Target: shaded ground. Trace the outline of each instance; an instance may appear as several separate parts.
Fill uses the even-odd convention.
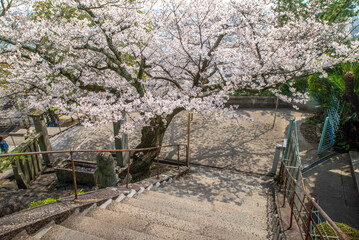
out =
[[[68,196],[74,194],[74,189],[72,184],[57,184],[56,174],[43,174],[34,181],[29,189],[18,189],[15,181],[6,179],[4,180],[0,180],[1,185],[0,190],[1,195],[0,206],[0,217],[18,211],[22,210],[29,207],[32,201],[44,200],[48,198],[56,198]],[[91,187],[79,185],[78,190],[82,189],[86,192],[91,190]]]
[[[11,179],[0,179],[0,191],[1,195],[0,204],[0,217],[28,208],[33,201],[44,200],[48,198],[53,198],[57,199],[63,197],[74,195],[74,187],[72,183],[59,183],[55,174],[52,169],[47,169],[47,173],[40,176],[32,183],[30,189],[18,189],[15,180]],[[139,181],[151,177],[156,176],[157,172],[157,167],[154,165],[148,173],[135,181]],[[78,184],[77,187],[79,192],[81,190],[85,192],[93,191],[98,189],[98,187],[94,187]],[[175,168],[174,166],[160,164],[159,172],[161,174]],[[121,185],[125,185],[124,179],[122,179]]]
[[[301,133],[307,142],[313,144],[318,144],[320,140],[320,139],[317,135],[316,130],[316,126],[309,124],[303,123],[300,125],[300,129]]]

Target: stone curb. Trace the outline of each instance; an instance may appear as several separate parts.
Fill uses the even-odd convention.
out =
[[[352,169],[353,177],[357,188],[358,194],[359,192],[359,152],[355,151],[349,151],[350,162]]]
[[[25,230],[30,234],[34,233],[50,222],[55,220],[55,223],[60,223],[65,220],[77,210],[83,211],[94,204],[101,205],[110,199],[114,199],[123,194],[127,195],[132,189],[137,192],[142,188],[146,188],[159,182],[167,181],[171,178],[177,178],[185,174],[189,171],[189,167],[180,167],[180,169],[174,169],[160,175],[159,179],[156,177],[147,178],[134,184],[130,184],[128,189],[123,186],[115,187],[111,187],[79,195],[79,200],[75,201],[73,196],[66,197],[54,203],[44,205],[11,214],[0,219],[0,239],[5,240],[10,240],[19,233]]]

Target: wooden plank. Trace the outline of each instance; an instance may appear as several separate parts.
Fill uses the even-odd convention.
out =
[[[36,155],[32,155],[31,158],[32,163],[34,170],[35,178],[39,173],[38,164],[37,162]],[[32,152],[36,151],[35,150],[35,147],[33,142],[30,146],[31,153]]]
[[[29,185],[22,172],[20,161],[22,160],[16,159],[15,158],[12,164],[12,167],[14,174],[15,179],[19,189],[25,189],[29,188]]]
[[[42,162],[41,155],[36,155],[37,163],[39,171],[42,172],[43,167],[42,166]],[[38,141],[36,140],[34,144],[35,148],[36,153],[37,152],[40,152],[39,145],[38,146]]]
[[[26,162],[28,166],[28,170],[30,178],[30,181],[34,179],[35,177],[35,173],[33,164],[32,159],[32,157],[31,156],[27,156],[27,158]],[[31,150],[29,146],[28,147],[26,152],[30,152]]]
[[[31,177],[30,172],[29,162],[28,159],[24,158],[25,159],[21,159],[20,162],[23,171],[22,172],[24,175],[24,177],[28,183],[31,181]]]

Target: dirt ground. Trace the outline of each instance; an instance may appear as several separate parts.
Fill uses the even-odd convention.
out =
[[[306,141],[313,144],[318,144],[320,140],[316,132],[316,127],[313,125],[304,123],[300,125],[300,130]]]

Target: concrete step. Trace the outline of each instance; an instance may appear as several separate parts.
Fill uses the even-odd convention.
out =
[[[126,198],[121,203],[127,204],[143,209],[154,212],[160,213],[164,215],[168,215],[176,218],[195,223],[205,223],[207,227],[213,228],[217,228],[219,226],[223,226],[223,228],[233,232],[243,233],[247,233],[260,236],[265,236],[267,233],[266,229],[266,225],[262,225],[250,218],[246,217],[241,223],[235,223],[228,221],[224,221],[214,215],[210,217],[200,214],[194,206],[192,210],[185,210],[172,208],[170,207],[154,201],[149,202],[149,201],[131,198]],[[257,212],[253,212],[254,216]],[[262,216],[262,213],[257,216]]]
[[[232,202],[240,205],[244,203],[252,204],[252,206],[266,204],[269,186],[272,182],[272,179],[267,177],[261,177],[248,175],[248,176],[238,174],[228,171],[219,171],[215,169],[191,167],[190,173],[178,181],[174,181],[172,184],[168,184],[167,186],[158,188],[158,192],[163,192],[174,195],[202,201],[208,201],[210,202],[215,201],[227,203]]]
[[[105,239],[101,238],[91,235],[81,232],[70,229],[60,225],[54,225],[39,239],[44,240],[103,240]]]
[[[61,224],[62,226],[81,232],[95,236],[101,238],[111,240],[135,240],[139,239],[148,240],[154,240],[161,239],[156,237],[140,232],[129,229],[126,229],[110,223],[95,219],[95,218],[79,215],[73,215]]]
[[[125,229],[130,229],[141,232],[160,238],[164,239],[183,240],[190,240],[194,239],[203,240],[210,240],[211,238],[198,235],[187,232],[181,231],[176,229],[153,223],[129,216],[129,215],[108,210],[107,209],[95,208],[86,215],[100,221],[107,222]]]
[[[23,231],[18,234],[13,238],[11,239],[14,240],[38,240],[38,239],[31,236],[30,236],[25,230]]]
[[[157,212],[150,211],[142,208],[138,208],[128,204],[120,203],[116,202],[112,202],[108,207],[109,210],[119,212],[125,212],[130,215],[140,219],[165,226],[192,233],[217,239],[226,239],[230,240],[247,239],[265,239],[261,234],[246,232],[240,232],[235,229],[228,229],[227,227],[219,225],[217,226],[212,226],[204,222],[189,222],[185,220],[176,218],[169,215],[162,214]],[[183,213],[184,216],[187,213]]]
[[[243,204],[239,205],[234,203],[225,203],[214,201],[210,202],[204,201],[196,201],[185,198],[177,197],[173,195],[165,194],[160,192],[154,191],[146,191],[141,194],[136,195],[136,199],[142,200],[148,202],[152,204],[159,204],[171,208],[203,215],[208,217],[212,217],[219,218],[224,221],[241,223],[248,222],[259,223],[262,227],[266,228],[266,219],[263,219],[262,215],[258,215],[258,213],[266,213],[266,208],[267,202],[261,204],[260,206],[258,202],[255,206]]]
[[[197,189],[187,183],[183,180],[179,181],[176,181],[163,187],[156,189],[151,189],[154,191],[167,194],[172,195],[186,199],[192,199],[195,201],[203,201],[210,202],[214,201],[223,202],[227,204],[230,198],[234,202],[242,203],[242,200],[247,203],[254,205],[261,204],[265,204],[266,200],[267,192],[263,189],[247,189],[243,191],[241,188],[247,188],[244,186],[236,186],[232,188],[228,189],[213,189],[210,185],[208,186]],[[211,195],[215,195],[212,197]]]

